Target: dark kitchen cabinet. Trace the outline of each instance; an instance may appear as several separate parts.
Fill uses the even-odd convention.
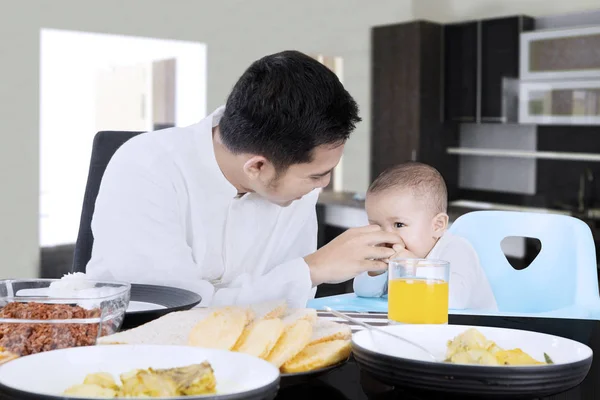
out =
[[[371,180],[375,179],[384,170],[399,163],[413,160],[427,163],[437,168],[446,180],[451,197],[457,181],[458,167],[458,158],[447,154],[446,148],[457,145],[457,124],[444,124],[442,120],[443,32],[442,25],[430,22],[417,21],[372,28],[372,43],[371,164]]]
[[[444,30],[444,54],[445,120],[459,122],[505,122],[507,117],[503,105],[503,78],[519,78],[520,33],[534,28],[534,19],[523,16],[507,17],[445,25]]]
[[[519,78],[520,32],[532,30],[534,26],[534,19],[521,16],[515,16],[481,21],[480,37],[481,59],[481,91],[480,118],[481,122],[506,122],[506,116],[502,106],[503,98],[503,78]]]
[[[446,97],[444,109],[446,120],[462,122],[473,122],[477,121],[478,95],[478,57],[479,21],[444,25],[444,82]]]

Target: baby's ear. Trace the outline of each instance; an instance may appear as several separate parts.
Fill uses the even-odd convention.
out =
[[[432,222],[433,226],[434,234],[436,238],[440,238],[445,232],[448,226],[449,218],[449,216],[445,213],[439,213],[433,218]]]

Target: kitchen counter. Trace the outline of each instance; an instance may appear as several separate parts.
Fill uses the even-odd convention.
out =
[[[481,202],[466,200],[457,200],[449,203],[448,208],[448,214],[452,222],[462,215],[472,211],[489,210],[500,210],[529,212],[548,213],[568,215],[573,215],[571,212],[563,210],[544,208],[519,206],[506,204]],[[355,199],[355,193],[345,192],[337,192],[323,191],[319,197],[318,204],[328,208],[333,207],[345,209],[347,213],[351,213],[351,209],[364,211],[364,200]],[[589,209],[585,216],[590,219],[600,219],[600,210],[594,209]],[[582,217],[578,214],[577,217]]]
[[[368,223],[364,209],[365,200],[359,200],[355,197],[355,193],[345,192],[337,192],[323,191],[320,195],[318,202],[319,205],[324,206],[327,210],[325,214],[327,224],[348,228],[356,226],[361,226],[361,220],[364,220],[365,224]],[[470,202],[467,203],[449,204],[448,213],[451,222],[455,220],[462,215],[475,210],[486,209],[484,208],[477,208]],[[362,213],[364,217],[360,218]]]

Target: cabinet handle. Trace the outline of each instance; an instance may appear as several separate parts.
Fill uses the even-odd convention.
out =
[[[506,117],[488,117],[482,116],[481,119],[483,121],[500,122],[505,122],[507,121]]]
[[[141,118],[144,119],[145,119],[146,111],[146,98],[144,94],[142,94],[141,97],[140,109],[141,113]]]

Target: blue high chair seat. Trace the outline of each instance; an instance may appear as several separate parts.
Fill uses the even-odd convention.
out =
[[[554,316],[580,318],[598,318],[600,314],[600,302],[595,245],[591,231],[583,221],[569,216],[554,214],[501,211],[475,211],[459,217],[450,228],[450,232],[468,240],[476,251],[496,298],[500,314],[509,315],[519,315],[534,314],[538,316]],[[515,270],[507,260],[501,248],[501,241],[509,236],[536,238],[541,241],[541,251],[529,266],[522,270]]]

